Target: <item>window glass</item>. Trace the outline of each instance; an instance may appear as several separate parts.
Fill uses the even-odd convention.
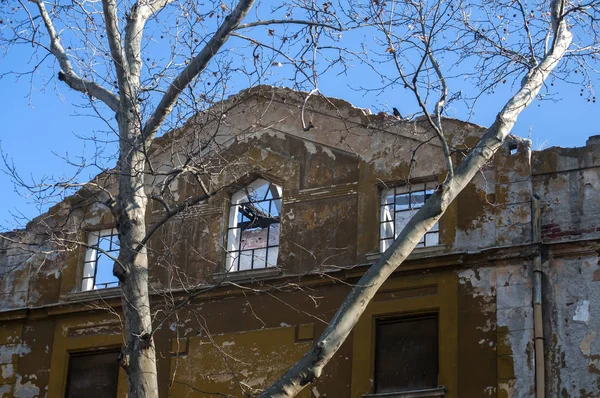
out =
[[[102,289],[111,287],[115,287],[119,285],[119,281],[113,274],[113,270],[114,258],[118,258],[120,244],[116,229],[105,229],[107,230],[93,231],[88,234],[88,247],[86,250],[81,289],[82,291]]]
[[[434,388],[438,386],[438,321],[436,314],[422,316],[376,320],[375,375],[374,380],[376,393],[384,393],[429,388]]]
[[[69,367],[66,394],[66,398],[114,397],[116,397],[117,392],[119,369],[119,351],[101,351],[90,353],[72,353],[69,358]]]
[[[276,265],[279,245],[281,201],[282,188],[263,179],[258,179],[234,194],[231,201],[227,240],[227,271],[240,271],[272,267]]]
[[[422,207],[429,196],[433,194],[435,183],[427,183],[425,184],[417,184],[389,189],[383,190],[380,211],[380,251],[384,252],[407,224],[412,216]],[[439,244],[439,224],[437,223],[426,234],[417,245],[417,247],[435,246]]]

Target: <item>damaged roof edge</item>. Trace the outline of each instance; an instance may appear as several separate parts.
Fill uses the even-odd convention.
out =
[[[396,135],[395,133],[388,130],[394,126],[405,123],[425,123],[425,117],[421,116],[409,121],[381,112],[376,115],[345,100],[326,96],[321,93],[312,94],[284,87],[279,87],[267,85],[260,85],[245,89],[228,97],[224,100],[216,103],[204,112],[208,112],[212,109],[222,109],[240,105],[249,100],[258,97],[279,103],[301,107],[310,94],[308,106],[311,111],[317,110],[332,117],[342,119],[356,119],[352,121],[359,124],[366,128],[376,128],[381,131]],[[551,153],[556,153],[560,156],[578,158],[582,156],[594,158],[591,163],[595,165],[600,164],[600,156],[584,155],[593,149],[598,149],[600,145],[600,135],[596,135],[589,138],[585,147],[573,148],[552,147],[540,151],[532,150],[532,175],[543,174],[544,170],[557,171],[565,169],[555,163],[550,169],[539,164],[552,157]],[[86,185],[72,194],[50,207],[47,211],[33,219],[30,223],[58,212],[65,205],[74,201],[80,203],[90,196],[90,191],[94,191],[93,185]],[[182,127],[170,131],[155,139],[148,154],[165,149],[172,140],[184,134],[187,127],[194,122],[197,114],[186,121]],[[469,129],[483,130],[486,128],[476,124],[453,118],[444,118],[445,122],[455,125],[458,129],[465,127]],[[115,169],[109,169],[100,173],[89,181],[96,182],[100,179],[114,177],[111,172]],[[350,112],[345,115],[341,114],[341,111]],[[310,141],[310,136],[304,138]],[[585,163],[590,163],[588,159]],[[28,224],[26,229],[30,229]]]

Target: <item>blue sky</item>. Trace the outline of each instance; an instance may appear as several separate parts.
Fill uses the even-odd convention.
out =
[[[3,150],[13,161],[22,177],[38,180],[49,175],[71,175],[74,170],[61,156],[77,157],[85,154],[90,155],[95,151],[90,142],[85,142],[77,137],[94,135],[107,130],[103,121],[90,115],[90,110],[79,107],[83,102],[80,95],[72,92],[64,85],[56,80],[53,75],[52,63],[48,62],[42,72],[46,80],[35,80],[32,92],[28,76],[17,80],[10,76],[0,79],[0,115],[2,122],[0,129],[0,142]],[[587,137],[600,133],[596,115],[599,105],[587,101],[587,95],[582,97],[577,86],[557,84],[557,101],[534,102],[521,116],[513,133],[532,139],[534,148],[554,146],[572,147],[585,145]],[[347,75],[332,75],[320,81],[321,94],[345,99],[357,106],[370,108],[374,111],[385,110],[390,111],[395,106],[404,113],[406,109],[414,109],[414,100],[408,92],[390,90],[381,95],[366,95],[356,90],[356,85],[374,86],[378,83],[366,68],[354,64]],[[0,202],[0,230],[12,229],[17,226],[11,214],[22,214],[29,219],[47,208],[34,205],[35,198],[20,196],[14,189],[10,177],[0,172],[0,187],[2,191]],[[508,84],[499,89],[492,95],[483,96],[477,104],[470,121],[483,125],[489,125],[510,94],[512,87]],[[0,60],[0,71],[21,70],[29,60],[29,49],[25,47],[16,47]],[[468,116],[466,108],[452,108],[448,110],[449,116],[464,119]],[[81,181],[94,175],[98,170],[91,167],[82,174]],[[45,90],[39,91],[46,81]],[[452,87],[455,92],[461,88]],[[239,90],[246,88],[240,85]]]

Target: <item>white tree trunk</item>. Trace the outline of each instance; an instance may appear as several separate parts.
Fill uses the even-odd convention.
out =
[[[320,376],[324,367],[344,342],[376,293],[390,275],[401,265],[424,235],[439,219],[451,203],[501,146],[516,122],[519,114],[534,100],[546,79],[565,54],[572,40],[572,36],[563,20],[559,19],[554,25],[554,42],[552,48],[540,64],[523,79],[521,88],[507,103],[498,114],[496,120],[486,131],[476,146],[456,169],[454,176],[441,185],[409,222],[391,246],[367,271],[357,283],[334,316],[326,329],[313,346],[300,360],[269,388],[262,393],[260,397],[292,397],[299,393],[304,387]],[[562,12],[553,12],[563,8],[563,1],[552,1],[552,14],[562,16]]]
[[[114,274],[120,279],[122,294],[122,305],[125,324],[126,344],[122,351],[121,363],[128,376],[129,387],[128,398],[144,397],[158,397],[158,389],[155,347],[152,337],[152,323],[148,287],[148,258],[146,248],[140,245],[146,235],[146,227],[145,223],[147,203],[147,198],[144,188],[144,176],[145,156],[142,145],[140,124],[135,120],[138,110],[133,107],[125,107],[117,116],[120,132],[120,155],[117,168],[119,189],[116,212],[120,244],[119,260],[114,265]]]

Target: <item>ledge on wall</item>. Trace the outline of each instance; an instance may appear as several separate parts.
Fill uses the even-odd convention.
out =
[[[443,245],[435,245],[437,246],[423,247],[414,248],[406,260],[414,260],[422,258],[432,257],[447,253],[447,247]],[[381,256],[382,252],[376,252],[372,253],[368,253],[366,256],[368,262],[375,262]]]
[[[68,301],[77,301],[95,299],[102,298],[100,299],[105,299],[117,297],[120,297],[121,293],[121,287],[112,287],[110,288],[98,289],[94,290],[82,291],[68,293],[63,299],[65,299]]]
[[[242,271],[229,272],[215,273],[213,275],[213,280],[216,284],[227,281],[238,282],[255,280],[266,279],[273,277],[279,276],[282,274],[282,270],[277,267],[268,267],[270,268],[257,269]]]
[[[444,386],[440,386],[436,388],[414,390],[397,392],[366,394],[361,397],[365,398],[424,398],[441,397],[445,397],[446,393],[446,389]]]

